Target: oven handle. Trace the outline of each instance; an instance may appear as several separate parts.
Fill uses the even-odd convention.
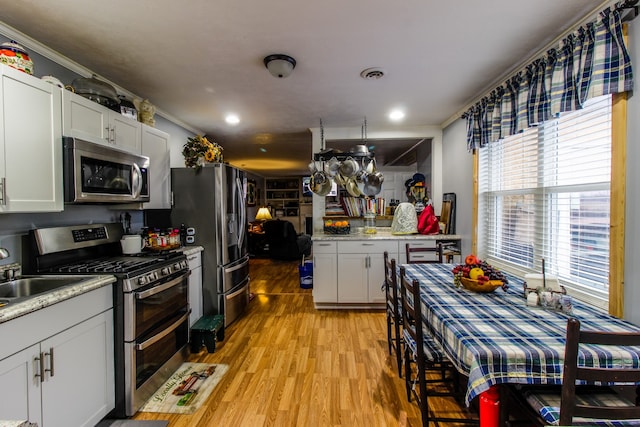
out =
[[[181,325],[184,321],[188,319],[191,310],[188,310],[185,314],[181,316],[178,320],[171,325],[160,333],[145,341],[136,345],[135,348],[139,351],[144,350],[150,346],[154,344],[166,336],[171,333]]]
[[[139,300],[139,299],[143,299],[164,291],[172,287],[180,284],[188,274],[184,274],[164,284],[156,286],[145,291],[135,292],[135,298]]]

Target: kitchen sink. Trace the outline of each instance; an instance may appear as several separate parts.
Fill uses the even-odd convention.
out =
[[[80,283],[87,278],[79,276],[73,277],[48,277],[44,276],[33,277],[24,276],[7,282],[0,283],[0,301],[11,302],[16,299],[21,298],[26,298],[34,296],[61,288]]]

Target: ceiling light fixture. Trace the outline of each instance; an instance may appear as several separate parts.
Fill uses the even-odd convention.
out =
[[[239,117],[237,115],[233,114],[228,114],[225,118],[226,123],[230,124],[231,125],[237,125],[240,121]]]
[[[274,54],[264,57],[264,64],[269,71],[272,76],[279,78],[283,78],[288,77],[296,66],[296,60],[288,55],[282,54]]]
[[[394,110],[389,113],[389,119],[395,122],[401,121],[405,117],[405,113],[403,111],[399,110]]]

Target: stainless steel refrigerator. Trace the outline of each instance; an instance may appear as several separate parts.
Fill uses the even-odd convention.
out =
[[[249,300],[249,261],[247,243],[247,225],[245,196],[246,180],[245,172],[225,164],[209,164],[199,170],[188,168],[172,168],[171,173],[173,196],[173,207],[171,213],[171,220],[174,226],[184,225],[195,229],[193,244],[205,247],[202,254],[203,294],[203,314],[225,314],[225,325],[232,323],[245,311]]]

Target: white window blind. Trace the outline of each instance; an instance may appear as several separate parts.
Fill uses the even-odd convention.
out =
[[[478,246],[480,255],[496,266],[520,275],[530,272],[540,273],[543,258],[547,274],[556,275],[564,286],[575,296],[605,308],[608,300],[610,180],[611,170],[611,96],[605,96],[590,100],[583,109],[562,115],[558,118],[487,146],[479,150],[479,227]]]

